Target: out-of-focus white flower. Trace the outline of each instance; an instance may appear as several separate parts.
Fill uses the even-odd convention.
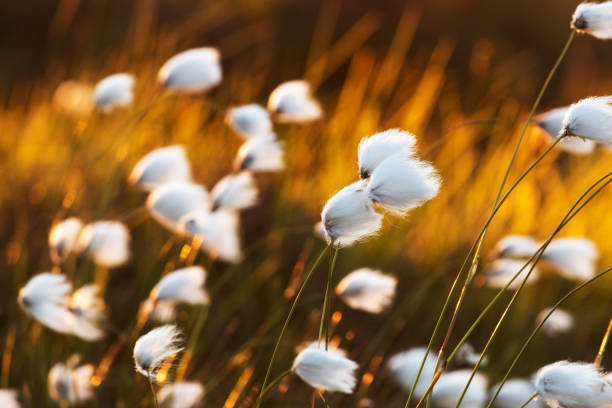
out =
[[[31,278],[25,286],[19,291],[18,301],[21,307],[29,314],[44,325],[60,333],[71,334],[88,341],[98,340],[104,336],[104,330],[100,327],[105,318],[104,303],[97,295],[97,288],[93,285],[87,285],[76,291],[70,296],[72,286],[63,274],[42,273]]]
[[[206,272],[202,266],[192,266],[178,269],[168,274],[161,279],[151,291],[149,298],[158,301],[182,302],[192,304],[203,304],[209,301],[208,295],[203,287],[206,277]]]
[[[564,119],[563,126],[562,135],[581,137],[587,139],[606,144],[612,143],[612,107],[610,104],[612,101],[612,96],[605,96],[601,97],[592,97],[583,99],[576,103],[570,106]]]
[[[352,393],[356,384],[356,380],[354,374],[358,366],[355,362],[345,357],[345,352],[341,350],[333,348],[325,350],[324,345],[317,345],[317,343],[311,343],[308,347],[304,348],[296,357],[293,363],[292,371],[312,387],[329,391],[336,391],[344,393]]]
[[[543,253],[542,260],[546,261],[548,265],[552,266],[554,270],[562,276],[568,279],[581,281],[591,279],[595,274],[595,269],[598,256],[598,250],[594,243],[586,238],[571,237],[552,240]]]
[[[238,214],[230,210],[218,210],[214,212],[197,212],[189,214],[182,218],[180,223],[181,227],[181,231],[189,235],[198,237],[202,242],[202,248],[212,254],[227,262],[237,262],[242,258],[242,254],[240,246],[239,225],[239,218]]]
[[[55,264],[59,264],[69,256],[72,252],[76,250],[79,235],[83,226],[81,220],[75,217],[70,217],[54,225],[51,229],[48,241],[52,260]]]
[[[208,193],[204,187],[196,184],[180,182],[174,182],[161,185],[150,193],[146,205],[151,214],[154,219],[167,228],[174,232],[180,232],[179,223],[182,217],[192,212],[209,211],[211,205]]]
[[[179,145],[175,145],[157,149],[149,153],[139,160],[133,169],[127,181],[132,185],[137,186],[147,191],[151,191],[163,184],[171,182],[191,182],[191,173],[190,164],[186,155],[183,147]]]
[[[507,258],[522,259],[520,258],[528,259],[536,253],[540,246],[533,238],[523,235],[508,235],[501,239],[496,245],[493,251],[496,258]]]
[[[18,396],[17,391],[13,390],[5,389],[0,389],[0,406],[4,408],[20,408],[20,404],[18,400]]]
[[[269,113],[265,108],[257,104],[250,104],[246,105],[230,108],[226,116],[226,122],[234,131],[244,138],[247,139],[272,133],[273,129]]]
[[[560,335],[571,331],[574,325],[574,319],[571,314],[561,309],[556,309],[547,319],[542,326],[544,333],[551,337],[556,337]],[[536,319],[536,324],[540,324],[552,309],[546,308],[539,313]]]
[[[275,134],[270,133],[268,134],[259,136],[247,140],[240,148],[237,154],[235,164],[236,168],[241,170],[260,171],[279,171],[284,168],[283,149],[282,143],[277,140]]]
[[[157,301],[147,298],[142,305],[141,313],[143,313],[151,319],[156,321],[165,323],[173,321],[176,317],[176,303],[172,301],[163,301],[157,300]]]
[[[432,401],[435,406],[441,408],[455,408],[465,387],[468,383],[471,374],[471,370],[457,370],[443,373],[433,388],[432,397]],[[484,408],[488,396],[487,389],[488,381],[486,377],[476,372],[469,386],[460,407],[469,408]]]
[[[269,111],[273,113],[275,120],[281,123],[287,123],[294,122],[298,123],[312,121],[319,119],[323,113],[319,103],[312,97],[310,86],[306,81],[300,80],[294,80],[285,82],[277,86],[269,96],[267,107]]]
[[[363,268],[354,271],[345,276],[338,284],[335,289],[337,295],[348,305],[353,308],[363,310],[370,313],[380,313],[393,302],[397,280],[395,277],[367,268]]]
[[[345,187],[329,199],[322,210],[321,217],[328,242],[338,246],[347,246],[359,240],[375,234],[381,228],[382,215],[374,211],[367,187],[367,182],[363,180],[349,185]]]
[[[118,221],[98,221],[86,225],[82,230],[79,236],[78,243],[78,247],[80,251],[86,251],[98,265],[110,268],[121,266],[127,263],[130,258],[130,233],[127,227],[122,223]]]
[[[72,405],[82,403],[91,399],[93,395],[93,391],[91,379],[94,373],[94,366],[90,364],[84,365],[77,367],[79,360],[79,356],[73,355],[66,364],[58,363],[53,366],[49,372],[47,384],[49,394],[51,399],[60,404],[67,404]]]
[[[516,408],[520,407],[528,400],[532,397],[536,390],[534,385],[530,380],[517,378],[515,379],[511,379],[505,382],[498,395],[493,406],[495,408]],[[543,407],[539,400],[533,400],[524,408],[534,408]],[[492,388],[492,394],[495,393],[499,386],[499,384]]]
[[[557,139],[559,136],[563,128],[563,121],[569,107],[563,107],[548,111],[539,115],[534,118],[534,123],[543,129],[550,138],[551,139]],[[585,139],[566,137],[557,144],[557,147],[570,153],[578,155],[587,155],[593,152],[595,145],[593,141]]]
[[[530,264],[523,268],[525,261],[519,260],[502,258],[496,260],[491,263],[485,272],[485,285],[495,288],[503,288],[523,267],[521,274],[509,285],[508,289],[517,289],[521,284],[526,275],[531,268]],[[531,284],[538,280],[539,276],[539,270],[535,266],[525,284]]]
[[[604,40],[612,38],[612,2],[608,1],[600,3],[585,2],[578,5],[573,15],[571,23],[571,27],[580,33],[585,33]]]
[[[158,81],[164,88],[189,93],[196,93],[205,92],[221,83],[222,77],[222,71],[220,63],[220,53],[216,48],[208,47],[189,49],[177,54],[168,60],[160,69],[158,75]]]
[[[454,359],[456,363],[461,364],[476,365],[480,358],[480,353],[475,352],[474,348],[469,342],[464,342],[457,351]],[[482,367],[488,363],[488,356],[484,356],[482,360],[479,362]]]
[[[368,186],[370,198],[385,209],[398,214],[402,214],[420,205],[436,196],[440,186],[440,179],[435,168],[428,163],[421,161],[402,152],[391,156],[381,162],[374,170],[371,175],[370,182]]]
[[[93,88],[87,84],[72,80],[68,80],[59,84],[54,93],[53,100],[54,107],[63,112],[76,115],[88,115],[94,108]]]
[[[190,382],[180,382],[166,385],[159,390],[157,394],[157,398],[160,404],[161,405],[167,408],[193,408],[202,398],[204,394],[204,388],[200,383]]]
[[[313,232],[317,238],[324,239],[322,240],[327,240],[327,236],[325,230],[325,228],[322,221],[318,221],[313,227]]]
[[[211,209],[214,211],[221,209],[241,210],[252,206],[256,204],[258,193],[254,178],[250,172],[242,172],[226,176],[216,183],[211,192],[213,204]]]
[[[385,159],[395,154],[402,152],[411,157],[415,152],[416,139],[414,135],[408,132],[398,129],[390,129],[361,139],[358,150],[358,157],[360,177],[365,179],[370,177],[376,167]]]
[[[69,309],[75,316],[75,322],[72,330],[75,335],[83,339],[90,341],[95,341],[104,337],[104,331],[101,327],[106,320],[105,304],[103,299],[99,296],[99,289],[96,285],[90,284],[82,287],[73,293],[69,299],[67,305]]]
[[[171,356],[183,350],[181,343],[181,333],[175,325],[166,325],[154,329],[142,336],[136,341],[133,352],[136,370],[153,381],[156,381],[157,373],[161,368],[167,368],[169,363],[168,360]]]
[[[601,372],[590,363],[560,361],[541,368],[537,373],[536,382],[536,388],[539,396],[543,398],[551,408],[606,408],[612,406],[612,385],[605,380]]]
[[[22,309],[44,325],[58,332],[62,333],[71,334],[74,323],[74,317],[66,306],[72,287],[64,275],[48,273],[40,273],[30,279],[26,285],[19,292],[18,301]]]
[[[391,358],[388,363],[388,368],[394,379],[406,392],[410,392],[417,377],[424,356],[427,348],[421,347],[416,347],[404,352],[398,353]],[[420,399],[425,393],[436,371],[436,357],[430,353],[427,357],[420,376],[416,386],[414,396]]]
[[[127,107],[131,105],[133,100],[133,93],[134,79],[132,75],[125,73],[121,73],[108,76],[96,84],[94,91],[94,103],[99,110],[105,113],[110,113],[117,107]]]

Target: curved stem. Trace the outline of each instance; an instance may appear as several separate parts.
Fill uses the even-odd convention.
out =
[[[549,311],[545,317],[536,327],[525,342],[506,371],[502,380],[498,386],[496,391],[492,398],[488,403],[487,408],[492,407],[498,395],[513,369],[524,352],[535,336],[547,320],[561,304],[576,292],[608,273],[612,270],[612,268],[608,268],[587,281],[586,281],[570,291],[559,300]]]
[[[329,349],[328,348],[329,340],[329,326],[331,318],[331,289],[336,260],[338,252],[338,248],[334,248],[332,257],[330,258],[330,262],[327,282],[323,305],[321,313],[321,317],[318,336],[318,344],[320,344],[322,336],[323,330],[324,325],[325,327],[325,350]]]
[[[553,233],[547,240],[513,277],[505,286],[500,289],[496,295],[482,311],[456,346],[445,362],[443,368],[452,360],[462,344],[466,341],[469,336],[486,314],[503,294],[518,277],[528,265],[529,265],[537,258],[539,260],[544,250],[559,231],[592,199],[608,185],[612,180],[608,180],[593,193],[581,204],[581,201],[599,184],[607,178],[612,177],[612,171],[602,176],[585,191],[571,207]],[[433,388],[434,379],[428,392]],[[480,357],[484,355],[485,349]],[[529,274],[524,280],[528,279]],[[537,263],[537,259],[533,264]]]
[[[292,373],[292,369],[288,369],[282,373],[277,377],[271,381],[270,382],[265,388],[263,388],[260,394],[259,398],[263,398],[264,395],[271,389],[281,380],[286,376]]]
[[[295,297],[277,340],[269,363],[267,369],[261,389],[265,389],[268,380],[270,375],[274,360],[278,351],[281,341],[295,310],[297,304],[306,285],[310,279],[314,271],[319,264],[328,248],[332,247],[329,245],[323,249],[306,274],[305,278],[300,288]],[[262,394],[260,391],[255,404],[255,408],[258,408],[261,404],[261,398]]]

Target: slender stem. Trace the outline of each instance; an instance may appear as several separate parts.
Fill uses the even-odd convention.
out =
[[[323,258],[326,251],[331,246],[329,245],[323,249],[306,274],[303,282],[295,297],[277,340],[270,360],[267,369],[261,389],[265,389],[268,380],[270,375],[274,360],[278,351],[281,341],[295,310],[297,304],[305,287],[310,279],[315,269]],[[258,408],[261,404],[261,390],[255,404],[255,408]]]
[[[487,408],[492,407],[498,395],[513,369],[524,352],[535,336],[547,320],[554,312],[557,309],[571,296],[575,293],[601,277],[612,271],[612,268],[609,268],[589,279],[570,291],[555,303],[541,322],[536,326],[519,351],[506,371],[502,380],[498,386],[496,391],[492,398],[488,403]]]
[[[292,369],[288,369],[282,373],[277,377],[271,381],[270,382],[261,392],[259,398],[263,398],[264,395],[286,376],[292,373]]]
[[[330,406],[326,397],[326,393],[324,392],[320,393],[320,392],[318,393],[326,408],[330,408]]]
[[[504,195],[494,208],[467,255],[451,287],[437,321],[433,332],[431,336],[424,356],[420,367],[404,408],[408,408],[424,366],[427,357],[431,349],[436,336],[441,326],[442,321],[446,314],[456,287],[468,263],[470,257],[475,250],[480,250],[480,245],[484,237],[484,235],[493,218],[510,195],[517,186],[544,157],[563,139],[560,137],[555,140],[517,179]],[[450,337],[462,300],[461,295],[457,303],[449,327],[445,336],[445,340],[440,348],[436,365],[441,366],[443,352]],[[461,294],[465,294],[465,287],[470,280],[470,276],[477,267],[478,262],[476,254],[470,266],[470,270],[468,275],[465,280]]]
[[[596,358],[594,362],[594,366],[598,369],[601,365],[602,360],[609,340],[610,334],[612,330],[612,317],[611,317],[606,331],[603,338]]]
[[[158,403],[156,394],[153,383],[150,377],[147,374],[147,379],[150,386],[150,389],[152,393],[154,402],[154,406],[155,408],[159,408],[159,404]]]
[[[537,392],[535,392],[526,402],[522,404],[520,408],[524,408],[538,396]]]
[[[177,370],[176,381],[181,381],[183,380],[190,361],[193,355],[197,340],[207,318],[210,309],[207,304],[204,309],[200,311],[192,332],[190,336],[186,350],[181,361]]]
[[[329,340],[329,326],[331,318],[331,289],[333,278],[333,274],[335,267],[336,260],[338,252],[338,248],[333,248],[333,254],[330,259],[329,269],[323,306],[322,308],[320,324],[318,338],[318,344],[320,344],[322,336],[323,330],[324,325],[325,327],[325,350],[329,349],[328,348]]]
[[[524,124],[518,140],[498,191],[493,210],[490,212],[492,217],[498,204],[502,195],[503,190],[509,177],[510,171],[516,159],[521,144],[532,118],[540,103],[544,93],[548,87],[552,78],[566,54],[575,36],[575,32],[572,30],[568,39],[562,51],[548,75],[543,85],[540,90],[536,99]],[[445,341],[440,349],[437,364],[438,366],[442,357],[444,349],[453,330],[457,315],[465,297],[466,288],[469,284],[474,273],[476,271],[482,246],[489,228],[489,222],[483,229],[476,251],[473,256],[470,271],[465,280],[446,334]],[[558,137],[552,145],[545,152],[541,157],[548,153],[563,137]],[[506,195],[513,190],[516,185],[524,177],[520,177],[517,181],[511,188]],[[523,173],[523,176],[530,172],[533,167],[532,165],[527,171]],[[539,158],[534,164],[539,163]]]
[[[612,171],[601,177],[586,190],[573,205],[564,217],[551,236],[547,240],[513,277],[505,286],[500,289],[496,295],[483,310],[459,342],[446,360],[444,366],[448,365],[458,351],[460,347],[467,339],[486,314],[503,294],[518,277],[526,267],[533,262],[533,266],[524,280],[525,282],[537,262],[550,242],[559,231],[587,204],[612,181],[612,179],[607,181],[594,192],[583,202],[581,202],[588,194],[592,190],[600,183],[612,175]],[[486,347],[481,354],[481,358],[486,351]]]

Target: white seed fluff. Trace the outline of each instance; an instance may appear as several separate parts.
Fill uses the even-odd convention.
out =
[[[593,277],[596,272],[596,265],[598,257],[598,252],[597,248],[593,242],[585,238],[575,237],[553,239],[543,253],[542,259],[560,275],[567,279],[581,281],[587,280]]]
[[[381,226],[382,215],[374,211],[367,187],[367,182],[362,180],[345,187],[329,199],[322,210],[321,217],[327,238],[330,243],[339,246],[347,246],[357,241],[377,233]]]
[[[610,104],[612,101],[612,96],[605,96],[601,97],[592,97],[583,99],[569,107],[563,122],[563,135],[580,137],[602,143],[607,144],[612,143],[612,107]]]
[[[358,150],[358,158],[360,177],[365,179],[370,177],[375,168],[384,160],[389,157],[400,152],[404,152],[407,156],[411,156],[415,154],[416,144],[416,139],[414,135],[406,131],[398,129],[390,129],[361,139]]]
[[[574,318],[569,312],[559,309],[554,310],[550,316],[544,321],[545,317],[550,313],[551,308],[541,310],[536,319],[536,325],[544,322],[541,329],[544,333],[550,337],[557,337],[562,334],[570,332],[574,326]]]
[[[182,302],[192,304],[201,304],[208,303],[209,299],[207,294],[203,287],[206,277],[206,272],[202,266],[193,266],[179,269],[178,269],[164,276],[155,286],[149,297],[155,301],[161,301]]]
[[[205,211],[209,211],[211,205],[209,195],[204,187],[196,184],[180,182],[174,182],[161,185],[150,193],[146,205],[152,217],[162,225],[175,233],[180,231],[179,221],[186,215],[193,212]]]
[[[57,264],[63,261],[72,253],[77,249],[77,244],[79,235],[83,227],[83,224],[81,220],[75,217],[70,217],[54,225],[50,232],[48,240],[52,261]]]
[[[157,398],[160,404],[161,405],[167,408],[192,408],[197,406],[204,394],[204,388],[200,383],[190,382],[179,382],[172,384],[167,384],[158,391]]]
[[[432,401],[436,407],[443,408],[455,408],[465,387],[468,383],[471,374],[471,370],[457,370],[443,373],[434,387],[432,394]],[[484,408],[488,398],[487,385],[488,387],[488,379],[481,374],[476,373],[469,386],[461,404],[462,408]]]
[[[591,35],[599,39],[607,40],[612,38],[612,1],[607,1],[601,3],[585,2],[578,5],[573,15],[571,25],[577,32]]]
[[[336,391],[349,394],[353,392],[356,382],[354,374],[358,366],[355,362],[345,357],[345,353],[341,350],[332,348],[325,350],[323,345],[318,346],[315,342],[300,352],[296,357],[293,363],[292,371],[308,384],[314,388],[323,389],[331,392]]]
[[[534,118],[534,123],[544,130],[551,140],[558,139],[563,128],[563,122],[568,109],[568,107],[562,107],[545,112],[535,117]],[[572,154],[579,155],[587,155],[593,152],[596,144],[590,140],[570,137],[566,137],[557,144],[557,147]]]
[[[222,79],[222,71],[220,63],[220,54],[217,49],[210,47],[204,47],[187,50],[175,55],[166,62],[160,69],[158,75],[158,81],[160,85],[167,89],[188,93],[200,93],[205,92],[220,84]]]
[[[235,211],[227,210],[219,210],[212,212],[197,212],[188,214],[180,220],[181,231],[190,236],[198,237],[202,242],[202,248],[208,252],[214,257],[218,257],[223,261],[235,263],[239,261],[242,257],[239,232],[239,216]]]
[[[191,182],[191,171],[189,162],[183,147],[179,145],[174,145],[157,149],[149,153],[139,160],[133,169],[128,179],[129,183],[146,191],[151,191],[163,184],[171,182]]]
[[[389,361],[387,365],[389,371],[392,375],[395,381],[405,392],[409,393],[414,384],[427,349],[423,347],[416,347],[404,352],[394,355]],[[420,399],[426,391],[436,371],[436,357],[430,353],[427,357],[420,376],[416,386],[414,396]]]
[[[128,262],[131,256],[130,247],[130,232],[124,224],[118,221],[98,221],[86,225],[82,230],[79,236],[78,245],[80,251],[86,251],[96,264],[106,267],[111,268],[122,266]]]
[[[306,81],[300,80],[294,80],[285,82],[277,86],[270,95],[268,101],[268,109],[274,116],[275,121],[282,123],[288,123],[292,122],[299,123],[313,121],[322,117],[323,113],[319,103],[312,97],[310,86]]]
[[[226,176],[216,183],[211,192],[212,199],[213,203],[212,208],[213,211],[220,209],[241,210],[254,206],[257,202],[258,196],[258,191],[252,174],[248,172],[242,172]]]
[[[247,139],[268,134],[273,132],[273,127],[269,112],[263,107],[257,104],[250,104],[231,108],[228,111],[225,119],[227,124],[237,133],[244,138]]]
[[[127,107],[131,105],[133,100],[133,93],[134,79],[132,75],[123,73],[108,76],[96,84],[93,95],[95,104],[98,109],[105,113],[110,113],[117,107]]]
[[[173,325],[166,325],[154,329],[142,336],[136,341],[133,352],[136,370],[143,375],[154,381],[156,380],[156,375],[158,370],[167,364],[167,359],[173,355],[183,350],[181,343],[181,334],[177,327]]]
[[[368,268],[363,268],[354,271],[345,276],[338,284],[335,289],[337,295],[349,306],[353,308],[376,314],[381,312],[392,303],[397,283],[397,278]]]
[[[280,141],[276,140],[276,135],[272,133],[249,139],[240,147],[236,157],[235,167],[240,170],[248,170],[256,172],[262,172],[279,171],[284,168],[283,145]]]

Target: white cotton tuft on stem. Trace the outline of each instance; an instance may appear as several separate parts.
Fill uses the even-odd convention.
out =
[[[163,87],[167,89],[190,94],[203,93],[220,84],[222,79],[222,69],[220,63],[220,53],[216,48],[208,47],[189,49],[177,54],[168,60],[160,69],[158,73],[158,83]]]
[[[146,191],[151,191],[160,186],[166,183],[173,182],[191,182],[191,168],[183,146],[176,145],[155,149],[140,159],[134,167],[128,179],[129,184],[136,186]]]
[[[402,152],[407,156],[411,156],[415,154],[416,144],[416,137],[409,132],[398,129],[390,129],[361,139],[358,150],[358,160],[360,177],[364,179],[369,178],[374,170],[382,161],[395,154]]]
[[[603,96],[601,97],[591,97],[583,99],[569,107],[564,119],[561,135],[579,137],[606,144],[612,144],[612,105],[612,96]]]
[[[273,132],[273,127],[269,112],[263,107],[257,104],[250,104],[231,108],[227,112],[225,119],[227,124],[237,133],[242,137],[246,139],[250,139],[254,137],[262,136]]]
[[[131,254],[130,247],[130,233],[127,227],[122,223],[118,221],[98,221],[86,225],[80,233],[78,241],[78,250],[82,252],[85,251],[93,260],[99,266],[111,268],[122,266],[129,262]]]
[[[335,289],[336,294],[351,308],[357,309],[376,314],[381,312],[392,303],[397,283],[397,278],[368,268],[363,268],[354,271],[345,276],[338,284]]]
[[[228,210],[219,210],[212,212],[196,212],[188,214],[180,220],[180,230],[186,235],[199,238],[203,249],[210,253],[213,258],[217,257],[224,261],[234,263],[239,262],[242,257],[242,253],[240,245],[239,218],[238,214],[234,211]]]
[[[274,132],[249,139],[240,147],[235,160],[235,167],[240,170],[249,170],[255,172],[266,172],[279,171],[284,168],[283,147],[282,142],[278,141]]]
[[[294,80],[285,82],[277,86],[269,96],[267,107],[269,111],[273,114],[274,120],[280,123],[299,123],[312,121],[322,118],[323,112],[317,100],[312,96],[310,86],[306,81],[300,80]]]
[[[96,84],[93,95],[95,106],[104,113],[111,113],[116,107],[127,107],[131,105],[133,100],[133,93],[134,79],[132,75],[125,73],[121,73],[108,76]]]
[[[161,185],[150,193],[146,205],[152,217],[162,225],[175,233],[180,233],[180,227],[179,221],[186,215],[193,212],[205,211],[209,211],[211,207],[209,195],[204,187],[196,184],[180,182],[174,182]]]
[[[157,381],[157,372],[163,368],[168,368],[169,362],[169,358],[183,350],[181,333],[175,325],[166,325],[154,329],[139,338],[136,342],[134,347],[133,354],[136,370],[143,375],[152,381]]]
[[[584,33],[603,40],[612,39],[612,1],[607,1],[601,3],[585,2],[578,5],[572,17],[571,27],[579,33]]]
[[[418,347],[396,354],[388,361],[387,366],[395,382],[406,392],[410,392],[416,379],[422,362],[426,352],[426,348],[422,347]],[[425,393],[436,371],[436,357],[430,353],[427,357],[420,376],[415,388],[414,395],[420,399]]]
[[[355,372],[358,367],[356,363],[345,357],[345,352],[341,350],[333,348],[326,350],[323,344],[312,343],[297,355],[293,363],[292,371],[313,388],[321,389],[332,392],[352,393],[356,383]]]
[[[73,355],[66,364],[60,363],[55,364],[49,371],[47,379],[47,386],[49,394],[52,400],[62,405],[77,405],[90,400],[93,396],[92,376],[93,376],[95,367],[91,364],[82,365],[77,367],[79,359],[78,355]]]
[[[252,174],[248,172],[242,172],[226,176],[216,183],[211,192],[212,200],[212,212],[219,209],[240,210],[254,206],[257,202],[258,198],[258,191]]]
[[[48,240],[52,260],[56,264],[63,262],[71,253],[76,252],[79,235],[83,227],[83,224],[81,220],[75,217],[70,217],[54,225],[51,229]]]
[[[545,112],[536,116],[533,120],[536,125],[543,129],[550,140],[553,141],[559,137],[562,131],[564,119],[569,107],[562,107]],[[570,137],[566,137],[557,144],[557,147],[572,154],[579,155],[588,155],[594,151],[596,144],[591,140]]]

